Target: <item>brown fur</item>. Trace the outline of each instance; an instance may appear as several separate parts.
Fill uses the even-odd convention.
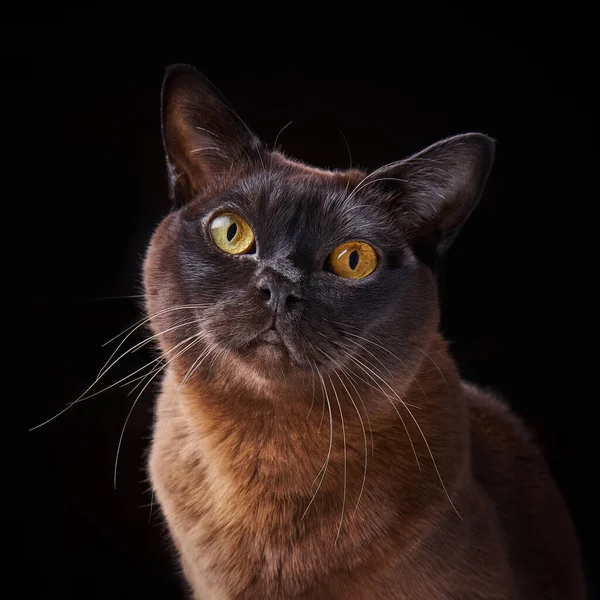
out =
[[[310,421],[282,413],[272,425],[249,410],[247,415],[238,415],[240,404],[252,406],[253,398],[204,398],[213,391],[186,389],[179,402],[172,403],[180,382],[174,373],[166,377],[158,402],[154,444],[150,464],[152,480],[182,558],[186,574],[198,598],[286,598],[543,599],[584,598],[576,543],[566,510],[541,456],[516,418],[495,398],[459,381],[442,339],[436,337],[429,351],[451,385],[449,394],[433,364],[424,363],[418,378],[430,401],[424,401],[422,391],[410,390],[406,400],[419,402],[418,418],[460,517],[450,507],[416,427],[407,422],[422,467],[420,473],[401,423],[374,424],[374,452],[370,456],[366,488],[356,514],[352,513],[362,479],[362,430],[347,423],[348,477],[346,514],[340,539],[334,544],[341,511],[343,466],[341,430],[335,431],[335,445],[324,484],[303,521],[300,517],[310,498],[311,486],[327,452],[327,427],[319,429],[320,411],[313,411]],[[294,401],[282,398],[284,411]]]
[[[144,268],[147,309],[161,349],[166,356],[184,340],[201,333],[201,346],[170,359],[157,405],[150,464],[151,480],[195,599],[332,598],[422,600],[581,600],[584,594],[578,544],[568,513],[543,458],[523,426],[498,398],[462,381],[438,329],[439,313],[436,284],[429,260],[447,247],[478,200],[494,156],[491,141],[478,133],[451,138],[391,167],[379,181],[381,188],[362,186],[364,172],[331,173],[297,163],[276,152],[266,152],[212,86],[187,66],[168,73],[163,89],[163,129],[173,199],[177,207],[155,231]],[[209,216],[238,200],[254,216],[258,242],[254,256],[226,257],[206,236]],[[381,267],[368,280],[346,284],[327,271],[323,261],[349,230],[380,244]],[[356,395],[343,382],[344,345],[328,317],[346,318],[345,341],[356,323],[371,326],[388,340],[373,353],[361,346],[363,363],[346,361],[356,377]],[[286,341],[284,351],[250,345],[268,321]],[[189,313],[200,319],[184,333],[176,312],[161,312],[205,299],[205,304]],[[389,373],[372,384],[360,377],[360,368],[373,356]],[[332,336],[321,343],[334,355],[317,356],[319,326]],[[211,353],[209,360],[196,366],[201,349]],[[267,303],[272,289],[285,295]],[[402,355],[390,364],[389,351]],[[317,389],[313,365],[322,380]]]
[[[420,462],[420,472],[401,419],[389,420],[370,410],[374,447],[369,447],[366,484],[358,509],[354,512],[363,477],[364,434],[341,385],[336,386],[346,419],[347,473],[346,504],[341,534],[335,543],[343,502],[343,442],[339,418],[334,405],[333,450],[324,481],[305,518],[301,518],[314,490],[313,483],[328,452],[329,432],[317,400],[307,419],[308,391],[293,392],[283,383],[261,390],[236,382],[189,382],[175,399],[188,364],[170,366],[157,406],[150,470],[153,485],[196,598],[246,598],[551,599],[583,599],[578,545],[566,509],[542,457],[522,425],[497,398],[461,381],[443,339],[435,333],[436,313],[424,339],[414,341],[426,350],[410,382],[398,382],[397,389],[413,409],[459,517],[444,493],[423,437],[407,412],[403,417]],[[171,215],[157,231],[145,265],[150,314],[176,302],[164,294],[178,287],[164,268],[177,224]],[[373,400],[363,391],[366,406]]]

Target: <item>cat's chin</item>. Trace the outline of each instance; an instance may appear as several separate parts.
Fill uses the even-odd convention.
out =
[[[292,362],[292,355],[281,334],[276,329],[272,328],[261,333],[247,344],[240,350],[240,354],[246,358],[261,361],[263,367],[268,369],[269,365],[276,363],[279,367],[286,363]]]
[[[244,350],[244,354],[248,357],[252,357],[256,360],[267,361],[264,366],[268,368],[269,363],[275,362],[279,363],[290,362],[290,357],[286,348],[283,344],[266,342],[260,341],[252,344]]]
[[[295,353],[290,349],[277,332],[271,330],[262,334],[237,351],[239,357],[244,364],[249,367],[261,378],[265,380],[279,380],[282,376],[287,377],[301,369],[295,358]]]

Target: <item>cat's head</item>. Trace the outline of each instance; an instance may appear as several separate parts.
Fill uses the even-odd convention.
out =
[[[145,283],[148,313],[166,359],[192,379],[226,377],[265,387],[295,385],[310,373],[328,377],[348,370],[373,369],[400,377],[418,361],[438,327],[438,299],[432,263],[449,245],[480,197],[493,161],[494,143],[486,136],[475,133],[456,136],[437,143],[415,155],[371,172],[320,170],[292,160],[262,144],[236,114],[218,90],[192,67],[178,66],[169,68],[163,85],[163,135],[173,208],[154,234],[145,263]]]

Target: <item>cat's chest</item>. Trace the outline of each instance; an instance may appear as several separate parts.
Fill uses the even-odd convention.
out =
[[[192,580],[196,589],[205,590],[207,598],[256,597],[282,597],[282,590],[303,590],[306,583],[321,580],[328,569],[323,559],[323,547],[319,542],[320,536],[308,531],[299,511],[291,502],[275,503],[265,498],[247,496],[237,497],[224,485],[223,493],[216,495],[207,481],[207,475],[205,470],[196,480],[194,499],[190,498],[188,485],[161,494],[161,501],[184,563],[188,578]]]
[[[302,519],[302,506],[290,498],[275,498],[266,490],[254,487],[241,488],[211,464],[197,449],[182,448],[183,439],[179,438],[179,444],[168,444],[170,433],[167,429],[165,443],[160,444],[155,438],[151,454],[150,466],[155,490],[184,564],[187,578],[194,582],[194,589],[206,590],[205,595],[211,599],[236,597],[253,589],[259,594],[268,592],[277,595],[281,589],[301,589],[305,582],[319,580],[325,572],[319,533],[315,531],[313,516]],[[333,541],[336,532],[330,531],[325,534]]]

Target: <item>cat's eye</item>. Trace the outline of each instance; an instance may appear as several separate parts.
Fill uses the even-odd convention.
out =
[[[210,224],[210,234],[215,245],[224,251],[231,254],[242,254],[252,252],[255,245],[255,240],[254,235],[250,227],[246,221],[238,215],[231,213],[222,213],[214,218]]]
[[[367,243],[360,241],[348,241],[336,247],[330,255],[329,262],[331,270],[338,276],[351,279],[361,279],[367,276],[373,272],[377,266],[377,255],[374,249]]]

